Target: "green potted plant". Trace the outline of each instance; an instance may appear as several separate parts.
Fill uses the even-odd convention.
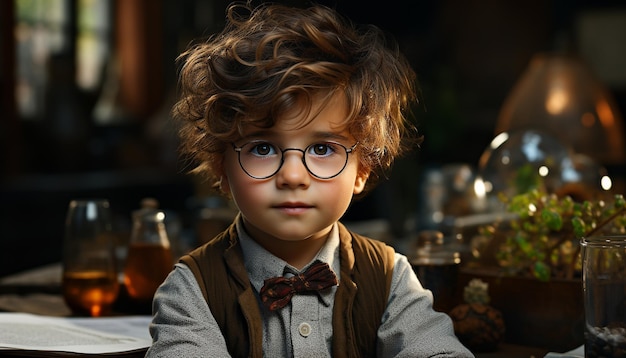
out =
[[[600,233],[609,234],[626,233],[626,201],[621,194],[614,195],[611,201],[601,199],[576,202],[569,196],[558,197],[555,193],[550,194],[540,189],[532,189],[527,192],[516,195],[511,198],[502,197],[508,212],[515,215],[511,220],[493,223],[479,228],[480,234],[488,238],[495,259],[503,274],[511,276],[530,276],[542,281],[549,281],[555,278],[572,279],[578,277],[580,270],[580,238]]]
[[[601,233],[626,233],[626,201],[621,194],[601,199],[575,200],[570,196],[549,193],[540,186],[533,186],[524,192],[510,197],[501,196],[507,215],[508,219],[481,226],[475,241],[484,243],[473,247],[472,251],[478,253],[475,258],[466,263],[459,280],[457,288],[467,285],[472,279],[479,278],[489,284],[492,305],[501,311],[507,327],[505,342],[543,348],[553,351],[566,351],[583,344],[584,317],[580,271],[580,237]]]

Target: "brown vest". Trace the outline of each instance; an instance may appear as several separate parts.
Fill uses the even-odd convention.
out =
[[[340,283],[334,298],[333,317],[333,334],[332,349],[334,357],[358,357],[369,356],[376,351],[377,333],[388,299],[394,264],[394,250],[381,242],[369,239],[347,230],[343,225],[339,224],[341,275]],[[224,232],[209,242],[181,258],[181,262],[185,263],[193,273],[226,341],[229,352],[233,357],[263,357],[262,343],[263,331],[262,320],[255,292],[250,283],[237,237],[234,223]]]

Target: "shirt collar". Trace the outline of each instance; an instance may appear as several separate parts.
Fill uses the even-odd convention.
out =
[[[340,281],[339,239],[338,224],[334,224],[330,232],[327,240],[314,259],[310,262],[300,271],[283,260],[275,256],[261,246],[253,239],[249,235],[245,230],[241,215],[236,222],[236,228],[243,254],[244,262],[252,285],[258,293],[262,287],[265,279],[284,275],[289,272],[298,273],[304,271],[316,260],[327,263]],[[331,288],[333,289],[320,291],[319,296],[327,307],[332,301],[336,287]]]

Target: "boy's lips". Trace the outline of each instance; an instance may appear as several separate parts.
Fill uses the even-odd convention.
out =
[[[280,210],[289,214],[298,214],[303,212],[314,207],[313,205],[304,203],[302,202],[284,202],[271,206],[274,208]]]

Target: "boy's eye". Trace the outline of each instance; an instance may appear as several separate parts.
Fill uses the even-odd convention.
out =
[[[255,155],[262,156],[264,156],[276,154],[276,150],[272,144],[264,142],[264,143],[254,143],[250,149],[250,152]]]
[[[314,144],[309,147],[309,153],[310,155],[319,156],[328,156],[333,154],[337,152],[337,145],[332,143],[316,143],[318,144]]]

